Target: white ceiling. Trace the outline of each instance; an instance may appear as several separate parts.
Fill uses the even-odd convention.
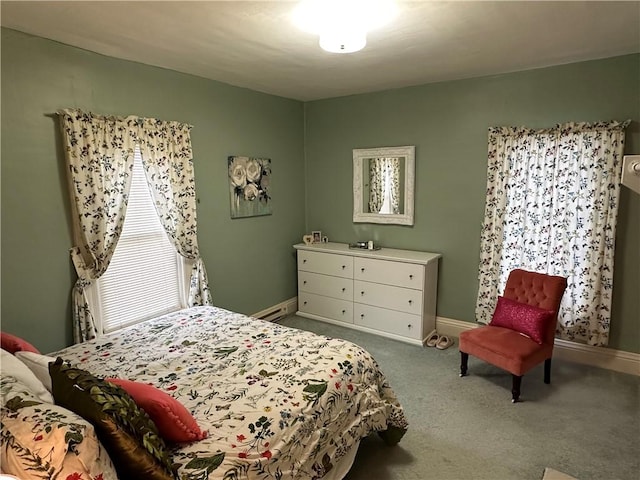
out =
[[[366,49],[352,54],[329,54],[319,49],[316,36],[299,31],[290,21],[290,14],[295,5],[293,1],[141,1],[137,2],[31,1],[3,1],[1,5],[1,22],[3,26],[110,56],[162,67],[272,94],[305,101],[428,83],[502,73],[640,52],[640,2],[582,1],[561,2],[505,1],[399,1],[399,14],[393,23],[369,34]]]

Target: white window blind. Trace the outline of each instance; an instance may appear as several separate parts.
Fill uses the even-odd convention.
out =
[[[103,332],[107,333],[157,316],[183,308],[183,260],[170,242],[159,220],[145,176],[139,149],[135,150],[131,189],[122,233],[107,271],[96,283],[97,309]]]

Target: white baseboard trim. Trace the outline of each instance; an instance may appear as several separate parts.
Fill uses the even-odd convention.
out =
[[[297,310],[297,296],[296,296],[265,309],[250,316],[269,321],[276,321],[281,318],[287,315],[294,314]]]
[[[556,338],[554,349],[554,357],[560,359],[634,375],[640,376],[640,354],[600,347],[595,347]],[[463,331],[478,327],[480,324],[436,316],[436,330],[442,335],[449,335],[457,338]],[[297,313],[297,295],[251,316],[258,318],[271,318],[272,322],[284,316]]]
[[[461,332],[474,328],[478,327],[478,324],[437,316],[436,319],[436,329],[438,333],[442,335],[446,335],[455,337],[459,337]]]
[[[618,350],[591,346],[560,339],[556,339],[554,349],[554,357],[560,359],[578,363],[585,364],[629,374],[640,376],[640,354]],[[479,324],[442,317],[436,317],[436,328],[439,334],[458,337],[462,331],[468,330],[479,326]]]

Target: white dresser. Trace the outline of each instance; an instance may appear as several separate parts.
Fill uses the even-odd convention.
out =
[[[415,344],[422,345],[427,335],[435,328],[438,264],[440,254],[387,248],[375,251],[360,249],[350,249],[347,244],[336,243],[308,244],[293,245],[297,251],[298,267],[298,315],[373,333]]]

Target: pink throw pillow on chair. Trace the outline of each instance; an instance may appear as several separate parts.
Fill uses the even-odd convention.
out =
[[[4,332],[0,332],[0,344],[1,348],[13,354],[18,351],[23,351],[36,353],[40,354],[39,350],[38,350],[31,344],[25,340],[21,338],[11,334]]]
[[[137,405],[146,412],[157,427],[162,439],[173,442],[190,442],[207,438],[207,432],[201,430],[196,421],[191,414],[180,402],[164,392],[151,385],[133,381],[115,378],[106,378],[105,380],[121,387],[133,398]]]
[[[538,344],[542,344],[549,324],[555,318],[555,312],[512,300],[499,295],[497,304],[491,321],[489,325],[511,329],[519,332],[529,337]]]

